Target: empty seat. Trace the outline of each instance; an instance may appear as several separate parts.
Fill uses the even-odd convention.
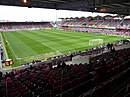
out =
[[[58,80],[54,82],[54,87],[56,87],[60,85],[61,85],[61,80]]]
[[[98,86],[94,88],[92,93],[91,96],[92,97],[104,97],[104,95],[102,93],[102,86]]]
[[[41,95],[39,94],[43,92],[43,88],[38,88],[34,90],[34,95]]]
[[[33,96],[32,92],[29,92],[22,94],[22,97],[33,97]]]
[[[72,90],[69,89],[69,90],[62,93],[61,93],[60,97],[72,97]]]
[[[54,96],[60,93],[61,93],[61,86],[56,86],[58,87],[54,87],[52,91],[51,89],[51,96]]]
[[[48,90],[49,91],[42,92],[39,97],[50,97],[50,91]],[[29,97],[31,97],[30,95]]]
[[[74,87],[80,83],[80,79],[78,78],[77,78],[71,81],[71,87]]]
[[[17,92],[13,92],[9,94],[7,94],[7,97],[20,97],[20,94]],[[3,97],[5,96],[0,96]]]
[[[70,87],[70,82],[69,82],[62,84],[61,87],[62,92],[63,92],[69,89]]]

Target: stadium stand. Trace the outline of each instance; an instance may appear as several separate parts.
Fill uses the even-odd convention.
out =
[[[25,68],[19,69],[15,69],[9,72],[4,73],[0,72],[0,97],[113,97],[129,97],[129,84],[128,84],[130,81],[129,77],[130,69],[129,63],[130,65],[130,48],[125,48],[117,50],[111,50],[107,52],[104,52],[104,48],[106,48],[106,45],[102,45],[91,49],[72,53],[73,56],[80,55],[94,55],[94,54],[98,55],[90,58],[90,63],[71,64],[67,65],[67,64],[63,62],[70,60],[70,55],[67,55],[57,56],[54,58],[49,58],[47,62],[42,62],[38,60],[33,61],[31,64],[36,64],[35,66],[31,65],[29,65]],[[108,26],[111,27],[119,27],[118,24],[122,21],[118,20],[96,20],[87,18],[87,19],[82,17],[81,19],[78,18],[65,21],[62,25],[61,28],[65,30],[71,30],[81,32],[89,32],[110,34],[129,35],[129,33],[125,34],[127,33],[123,30],[117,29],[113,29],[91,28],[93,27],[100,24],[100,27]],[[32,30],[48,28],[52,28],[51,24],[47,22],[42,23],[37,22],[39,23],[2,23],[1,22],[0,27],[2,31],[6,31],[27,30]],[[129,20],[125,20],[124,25],[128,26]],[[120,41],[125,44],[125,40]],[[124,85],[128,86],[124,88]]]
[[[130,34],[130,30],[129,32],[130,27],[129,24],[130,20],[129,19],[125,19],[123,20],[118,17],[106,16],[103,17],[99,16],[95,16],[97,17],[93,17],[89,18],[91,17],[84,18],[86,17],[82,18],[84,17],[78,18],[71,18],[63,19],[64,21],[61,26],[62,29],[67,30],[82,32],[89,32],[100,33],[111,34],[122,35],[129,36]]]
[[[0,72],[0,97],[130,97],[130,68],[129,63],[130,65],[130,48],[125,48],[118,50],[112,50],[109,52],[103,52],[105,47],[98,47],[87,50],[72,53],[74,56],[79,55],[92,55],[96,54],[97,56],[92,57],[89,64],[85,63],[85,64],[79,63],[81,64],[71,64],[67,65],[63,62],[70,60],[70,55],[56,56],[58,57],[48,59],[47,63],[42,63],[38,60],[31,62],[37,66],[28,65],[27,68],[13,70],[9,72],[4,73]],[[74,31],[81,32],[87,32],[96,33],[111,34],[127,36],[130,36],[130,19],[126,19],[122,20],[115,16],[105,16],[103,17],[99,16],[95,17],[69,18],[64,21],[61,26],[61,29]],[[59,9],[70,9],[79,10],[83,10],[101,12],[97,7],[97,10],[93,7],[98,5],[100,9],[104,6],[108,6],[109,12],[113,13],[117,13],[127,15],[129,14],[129,7],[128,9],[129,4],[128,0],[119,0],[118,3],[114,0],[97,0],[93,2],[93,0],[84,1],[80,0],[61,0],[63,1],[56,0],[52,0],[46,1],[50,3],[48,3],[37,0],[31,0],[31,3],[29,3],[28,7],[47,7]],[[52,28],[52,25],[48,22],[36,22],[38,23],[30,22],[20,22],[22,23],[12,22],[8,23],[0,23],[0,31],[6,31],[29,30],[35,30],[39,29]],[[9,1],[11,0],[1,0],[1,4],[10,4],[19,5],[21,1],[15,2],[15,0]],[[126,43],[125,39],[122,43]],[[86,8],[86,5],[91,7]],[[107,13],[107,10],[103,12]],[[54,67],[53,65],[58,65]],[[62,2],[63,4],[59,3]],[[112,10],[115,9],[115,11]]]
[[[49,23],[51,22],[1,22],[0,25],[0,30],[1,32],[6,31],[13,31],[26,30],[35,30],[48,28],[52,28],[53,26]]]
[[[33,61],[31,64],[36,64],[35,66],[31,65],[29,65],[25,68],[19,69],[15,69],[11,71],[4,73],[0,72],[0,97],[113,97],[119,97],[120,94],[124,96],[120,96],[122,97],[128,97],[129,93],[116,93],[123,87],[119,85],[123,83],[125,83],[122,85],[127,85],[129,81],[129,74],[130,70],[129,67],[130,59],[129,61],[130,55],[130,48],[126,48],[114,51],[104,52],[104,47],[106,48],[106,46],[99,46],[98,47],[83,51],[75,52],[72,53],[73,56],[80,55],[88,55],[99,54],[99,55],[91,58],[89,64],[85,63],[76,64],[72,64],[66,65],[66,63],[63,63],[70,60],[70,55],[58,56],[54,58],[50,59],[49,58],[47,62],[42,62],[38,60]],[[48,23],[17,23],[13,23],[9,26],[8,23],[1,23],[1,29],[4,31],[26,30],[31,30],[48,28],[52,28],[52,26]],[[65,27],[66,30],[75,30],[85,32],[96,32],[100,33],[104,32],[108,34],[109,33],[114,33],[117,31],[110,29],[94,29],[90,28],[82,27],[69,28]],[[85,23],[84,20],[78,19],[73,22],[73,20],[68,23],[69,24],[76,24],[80,24]],[[107,20],[106,23],[102,21],[97,22],[92,20],[90,21],[87,19],[85,20],[90,22],[87,24],[90,25],[93,23],[106,24],[109,23],[110,26],[110,24]],[[113,21],[115,26],[116,25],[118,21]],[[125,40],[121,42],[125,44]],[[127,86],[127,90],[125,91],[128,91],[128,86]]]
[[[129,86],[130,81],[129,77],[130,71],[130,48],[125,48],[111,52],[107,52],[103,53],[104,48],[97,47],[95,50],[95,48],[85,51],[74,52],[73,55],[95,54],[102,53],[90,59],[90,64],[72,64],[68,65],[64,64],[64,66],[57,63],[69,60],[69,56],[66,55],[62,56],[58,56],[52,60],[49,59],[47,63],[42,63],[38,60],[33,62],[34,64],[40,62],[37,66],[31,66],[31,65],[26,68],[13,70],[5,74],[0,71],[0,97],[130,97],[130,84]],[[30,8],[32,7],[49,8],[55,9],[57,10],[61,9],[68,10],[77,10],[93,12],[101,12],[117,14],[122,14],[126,16],[129,15],[129,9],[128,7],[130,4],[129,0],[93,0],[44,0],[43,2],[38,0],[31,0],[27,5],[21,4],[21,0],[6,0],[1,0],[1,5],[9,5],[26,6]],[[116,16],[106,16],[104,17],[98,16],[94,17],[90,17],[86,18],[85,17],[79,18],[70,18],[66,19],[61,26],[61,29],[81,32],[85,32],[100,33],[130,36],[130,19],[123,19],[125,20],[116,19]],[[50,23],[0,23],[0,31],[8,31],[25,30],[44,29],[45,27],[52,28],[52,24],[51,26]],[[52,67],[56,64],[60,66]],[[123,41],[124,43],[127,41]]]

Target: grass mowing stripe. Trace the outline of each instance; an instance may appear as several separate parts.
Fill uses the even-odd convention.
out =
[[[81,46],[80,49],[82,46],[79,44],[76,44],[76,41],[75,43],[71,41],[74,40],[71,38],[74,38],[70,35],[69,34],[71,33],[70,31],[68,35],[68,32],[67,34],[67,38],[71,37],[70,40],[69,38],[67,42],[62,42],[62,40],[66,40],[67,39],[65,39],[60,35],[65,35],[66,33],[63,33],[58,36],[58,37],[62,37],[64,39],[59,38],[62,39],[57,41],[56,42],[57,38],[55,35],[55,33],[58,33],[57,29],[56,31],[54,30],[50,32],[48,30],[44,31],[46,30],[43,31],[41,30],[37,32],[35,31],[31,31],[31,33],[28,31],[30,35],[31,34],[34,34],[36,37],[39,33],[39,37],[43,38],[41,37],[47,38],[47,41],[45,42],[48,42],[48,40],[56,40],[53,42],[55,42],[63,47],[63,46],[67,45],[65,46],[68,47],[69,50],[71,48],[72,49],[71,43],[72,44],[73,44],[77,45],[73,47],[76,48],[78,47],[75,47],[79,45],[80,46]],[[82,38],[85,42],[83,43],[87,45],[86,43],[88,40],[94,38],[95,40],[96,36],[98,38],[100,38],[100,36],[99,34],[96,34],[96,35],[92,33],[87,34],[89,33],[80,33],[76,32],[78,33],[75,32],[77,35],[77,33],[82,35],[80,39],[79,37],[77,40],[78,40],[77,43],[81,42],[82,45],[83,40],[82,42]],[[82,36],[84,36],[84,40],[82,37]],[[73,35],[75,33],[73,32],[72,32]],[[104,37],[106,36],[104,35],[103,35],[101,37],[105,36]],[[90,37],[86,37],[86,35],[88,36]],[[87,40],[87,41],[85,40],[86,38]],[[70,44],[68,44],[69,42]],[[84,46],[83,48],[85,48]],[[86,47],[87,49],[87,46]]]
[[[38,54],[32,50],[34,49],[32,49],[18,38],[19,35],[18,33],[18,36],[13,34],[17,34],[14,32],[10,33],[5,33],[6,37],[7,37],[9,42],[10,42],[10,46],[11,44],[13,49],[14,50],[16,55],[17,55],[17,57],[21,58],[29,56],[36,54]],[[23,39],[24,39],[24,38],[23,37]]]
[[[46,45],[48,44],[42,43],[44,45],[52,49],[57,53],[60,55],[61,55],[63,54],[56,49],[51,46]]]
[[[30,35],[26,33],[16,33],[15,35],[22,41],[29,46],[35,51],[39,54],[50,53],[48,52],[53,52],[53,50],[41,44],[41,42],[37,40],[37,37],[35,36]]]
[[[30,38],[33,38],[33,36],[35,36],[36,41],[40,41],[41,42],[41,44],[44,44],[46,46],[52,49],[52,50],[56,51],[56,52],[59,51],[57,48],[56,45],[52,45],[56,43],[56,41],[50,41],[50,39],[52,39],[53,38],[53,40],[56,40],[56,37],[50,37],[49,35],[48,38],[45,40],[44,41],[40,41],[41,39],[43,39],[43,35],[42,34],[38,35],[39,33],[38,32],[34,34],[33,32],[32,33],[26,33],[26,34],[25,33],[20,33],[27,36],[29,36]],[[52,44],[49,44],[49,42],[51,42]],[[47,41],[48,45],[46,44]],[[45,43],[44,41],[46,41]],[[62,44],[61,46],[63,46]],[[31,35],[30,34],[31,34]],[[31,37],[30,36],[31,36]],[[44,36],[45,37],[45,36]],[[60,41],[60,40],[59,41]],[[58,47],[59,47],[59,46]]]
[[[10,49],[11,49],[13,54],[14,54],[15,58],[18,59],[18,58],[15,53],[13,49],[5,35],[3,34],[5,38],[7,41],[7,45],[9,45]]]
[[[48,47],[49,48],[53,49],[54,51],[59,52],[54,48],[53,47],[46,45],[48,44],[42,43],[40,43]]]
[[[59,40],[58,37],[61,37],[61,36],[53,36],[54,34],[53,34],[54,32],[52,34],[49,35],[49,34],[46,36],[47,37],[47,41],[46,42],[48,43],[48,45],[50,45],[50,47],[52,47],[59,50],[58,51],[61,51],[62,50],[63,52],[64,48],[63,49],[58,49],[59,47],[64,47],[67,48],[69,50],[69,49],[74,49],[74,46],[70,46],[75,43],[73,41],[67,41],[66,43],[65,40],[69,40],[69,39],[65,39],[62,37],[62,39],[60,38]],[[43,36],[44,35],[44,32],[43,33],[39,33],[37,32],[37,33],[35,33],[35,34],[33,33],[34,35],[37,35],[42,38],[42,37],[45,37]],[[52,45],[50,44],[48,42],[52,43]],[[51,40],[53,40],[53,42]],[[55,44],[54,46],[53,44]],[[50,40],[50,39],[52,39]],[[32,34],[32,33],[31,33]],[[38,34],[39,34],[39,35]],[[49,37],[49,38],[48,38]],[[73,39],[74,40],[74,39]],[[64,40],[64,41],[63,41]],[[77,46],[77,45],[76,46]]]
[[[50,35],[54,37],[61,36],[57,38],[63,37],[62,38],[64,37],[64,38],[68,39],[70,37],[71,38],[82,37],[80,36],[75,36],[70,34],[72,34],[71,31],[68,35],[68,33],[61,33],[60,31],[60,33],[56,30],[48,30],[50,31],[47,30],[42,32],[45,33],[43,34],[49,36]]]
[[[68,43],[66,44],[70,45],[74,44],[74,40],[76,44],[76,41],[79,42],[75,39],[70,38],[69,40],[67,36],[67,39],[66,39],[60,36],[54,36],[54,33],[53,35],[54,31],[53,33],[49,35],[49,33],[47,36],[43,36],[45,35],[43,31],[43,33],[40,33],[36,32],[38,33],[32,32],[33,33],[29,33],[35,35],[36,37],[36,35],[41,38],[45,37],[44,38],[45,42],[48,42],[46,43],[50,42],[50,43],[54,42],[55,45],[55,43],[60,45],[63,46],[64,46],[64,43]],[[60,39],[57,37],[61,37]],[[45,39],[46,39],[46,40],[45,41]],[[52,42],[52,40],[53,40],[53,41]]]
[[[45,33],[44,32],[35,32],[35,31],[31,31],[31,33],[28,31],[27,33],[20,33],[26,36],[29,36],[30,38],[33,38],[33,36],[35,36],[35,38],[37,41],[43,39],[43,38],[45,39],[46,38],[47,38],[46,41],[48,43],[48,46],[55,48],[56,50],[64,52],[64,50],[74,50],[74,47],[72,47],[71,45],[70,46],[68,45],[69,41],[67,42],[67,45],[65,45],[66,43],[65,42],[63,42],[61,40],[55,41],[54,40],[57,40],[57,37],[60,37],[60,36],[57,36],[57,37],[50,37],[53,36],[53,35],[50,34],[50,35],[44,36]],[[53,39],[53,44],[49,44],[49,40],[51,43],[52,41],[51,41]],[[73,44],[73,42],[70,42],[70,44]],[[57,46],[56,45],[53,45],[53,44],[57,44]],[[39,39],[38,37],[40,37]],[[28,34],[31,34],[31,35]],[[33,36],[32,36],[33,33]],[[64,40],[64,39],[61,39]],[[37,37],[37,36],[39,36]],[[59,47],[61,47],[59,48]],[[61,48],[63,48],[61,49]],[[40,35],[39,35],[40,34]],[[31,37],[30,36],[31,36]],[[51,40],[50,39],[51,39]],[[42,42],[43,43],[43,42]],[[68,52],[67,53],[68,53]]]
[[[13,41],[11,41],[11,44],[14,47],[13,45],[17,44],[20,48],[15,48],[18,49],[17,52],[18,53],[22,55],[20,56],[25,56],[27,53],[28,55],[27,59],[32,59],[30,58],[36,55],[31,55],[32,52],[36,52],[38,54],[35,56],[40,55],[38,56],[43,55],[44,57],[44,53],[46,56],[47,54],[52,55],[51,51],[52,52],[59,51],[60,53],[67,54],[70,52],[76,52],[74,51],[84,50],[90,48],[92,48],[92,46],[89,46],[88,43],[90,39],[98,39],[100,38],[104,40],[104,44],[105,43],[118,41],[117,40],[125,39],[125,38],[114,36],[108,36],[100,34],[88,33],[82,33],[71,31],[53,30],[37,30],[33,31],[20,31],[12,33],[14,35],[12,36],[9,35]],[[20,49],[22,49],[22,43],[23,45],[23,51],[25,51],[25,53],[21,52],[20,53]],[[17,42],[13,43],[12,42],[16,41]],[[8,32],[7,34],[9,34]],[[57,54],[59,54],[58,52]],[[51,57],[50,55],[49,57]]]

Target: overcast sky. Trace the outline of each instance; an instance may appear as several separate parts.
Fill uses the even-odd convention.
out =
[[[56,10],[58,11],[51,9],[35,8],[22,7],[6,6],[0,6],[0,20],[18,21],[42,21],[40,20],[47,21],[55,21],[57,16],[57,18],[75,17],[80,17],[85,16],[83,17],[93,16],[98,16],[96,15],[104,16],[108,14],[98,13],[85,12],[77,11],[72,11],[60,10]]]

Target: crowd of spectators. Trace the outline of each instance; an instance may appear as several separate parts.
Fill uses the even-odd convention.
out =
[[[130,36],[130,27],[129,22],[130,24],[130,19],[123,19],[125,20],[110,18],[112,19],[90,19],[86,18],[84,19],[69,19],[65,21],[61,24],[61,29],[74,31],[83,32],[90,32],[99,33],[112,34],[119,35]]]
[[[12,31],[25,30],[36,30],[41,29],[52,28],[53,27],[50,22],[2,22],[4,23],[0,23],[0,30],[1,32],[8,31]]]

